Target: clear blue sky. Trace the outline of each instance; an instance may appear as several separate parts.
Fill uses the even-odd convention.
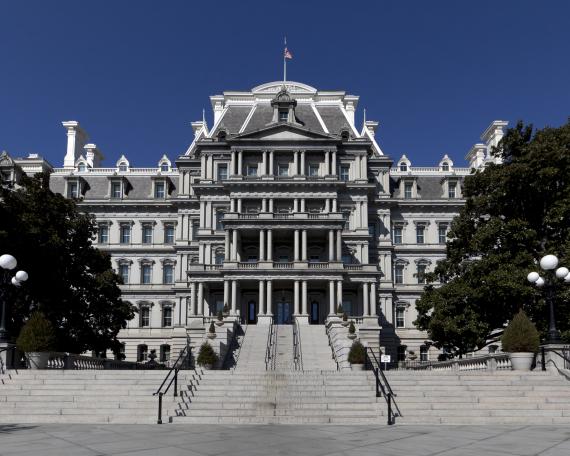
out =
[[[51,1],[5,0],[0,3],[0,147],[17,157],[39,152],[55,166],[62,166],[66,139],[62,120],[78,120],[107,157],[104,163],[111,167],[123,152],[134,166],[154,166],[164,152],[172,159],[184,152],[193,137],[190,121],[200,120],[204,106],[211,123],[209,95],[232,89],[245,90],[282,77],[282,53],[284,33],[294,57],[288,68],[288,78],[324,89],[341,89],[360,96],[357,124],[362,125],[362,108],[367,108],[367,119],[379,120],[378,140],[385,153],[395,159],[405,152],[415,165],[435,165],[446,152],[460,165],[464,165],[464,155],[492,120],[523,120],[539,126],[564,124],[570,112],[570,1],[483,0],[471,1],[278,1]]]

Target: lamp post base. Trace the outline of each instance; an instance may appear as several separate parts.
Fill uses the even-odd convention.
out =
[[[562,344],[562,341],[560,333],[558,330],[550,330],[547,334],[546,341],[545,339],[545,344],[549,345],[552,344]]]

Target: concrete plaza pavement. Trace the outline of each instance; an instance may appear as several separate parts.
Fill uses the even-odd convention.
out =
[[[561,456],[570,454],[570,426],[351,426],[274,425],[258,426],[234,425],[101,425],[74,424],[0,425],[0,455],[75,456],[117,455],[126,456],[207,456],[220,455],[243,456],[283,456],[287,455],[312,456],[423,456],[429,455],[496,456]]]

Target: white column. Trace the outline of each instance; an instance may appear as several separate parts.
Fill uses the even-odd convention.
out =
[[[363,316],[368,316],[370,315],[369,304],[369,290],[368,283],[364,282],[362,285],[363,308]]]
[[[204,314],[204,286],[203,282],[199,282],[198,287],[198,303],[197,315],[203,316]]]
[[[191,296],[190,311],[190,315],[192,316],[196,315],[196,305],[197,301],[196,290],[196,283],[192,281],[190,285],[191,289]]]
[[[303,279],[302,284],[302,315],[307,315],[307,281]]]
[[[367,156],[365,155],[364,154],[361,158],[361,178],[367,180],[368,177],[367,172]]]
[[[266,315],[273,315],[272,308],[272,281],[268,279],[267,284],[267,290],[266,311]]]
[[[238,213],[242,213],[242,198],[238,198],[237,203],[237,211]]]
[[[235,206],[236,208],[235,200],[234,198],[230,198],[230,212],[235,212]]]
[[[305,152],[304,150],[300,152],[301,158],[301,175],[305,175],[305,169],[306,165],[305,160]]]
[[[232,279],[231,284],[231,313],[232,315],[236,315],[237,311],[237,281]]]
[[[265,213],[266,211],[267,213],[267,200],[266,198],[262,198],[262,201],[261,212]]]
[[[225,233],[225,242],[224,257],[225,261],[229,261],[230,259],[230,239],[231,233],[230,235],[230,230],[226,230]]]
[[[307,230],[303,229],[305,230],[302,230],[302,252],[301,254],[302,256],[301,260],[303,261],[307,261]]]
[[[275,199],[271,198],[269,200],[269,212],[272,213],[274,212],[274,200]]]
[[[237,235],[238,233],[236,229],[232,230],[232,237],[231,256],[231,260],[233,261],[237,261],[237,242],[238,244]]]
[[[230,281],[228,280],[224,280],[224,306],[227,305],[229,305],[230,301]]]
[[[265,282],[266,281],[263,280],[259,281],[259,315],[265,315]]]
[[[325,151],[324,155],[325,159],[325,173],[324,171],[325,176],[330,175],[330,166],[329,151]]]
[[[296,197],[293,201],[293,212],[296,213],[299,211],[299,207],[298,200]]]
[[[337,171],[336,156],[336,151],[332,151],[332,158],[331,171],[331,175],[337,175]]]
[[[266,151],[262,151],[262,155],[261,170],[260,175],[262,176],[266,175],[267,164],[266,157]]]
[[[206,156],[207,155],[203,154],[201,156],[201,166],[200,175],[201,179],[204,179],[206,175]]]
[[[207,165],[206,178],[213,178],[213,157],[212,155],[208,155],[207,160]]]
[[[343,291],[342,284],[342,280],[338,280],[340,281],[337,281],[337,307],[342,304],[342,295],[343,297],[342,289]]]
[[[295,151],[292,153],[294,154],[294,158],[293,175],[297,175],[299,174],[298,161],[298,153],[299,152]]]
[[[331,205],[330,204],[330,200],[331,199],[327,198],[325,200],[325,211],[326,213],[330,213],[331,212],[330,209]]]
[[[337,207],[337,198],[333,198],[332,203],[332,212],[334,213],[338,212]]]
[[[299,261],[299,230],[295,230],[294,233],[294,261]]]
[[[373,282],[370,285],[370,315],[375,316],[377,316],[377,297],[376,284],[377,283]]]
[[[205,211],[206,205],[205,201],[200,201],[200,228],[204,228],[205,226],[205,215],[206,209]]]
[[[331,316],[335,314],[335,310],[334,306],[335,300],[335,284],[333,280],[329,280],[329,316]]]
[[[231,155],[230,170],[229,175],[235,175],[236,173],[236,153],[235,151],[231,151]]]
[[[300,203],[301,201],[300,208],[300,212],[306,212],[306,202],[305,198],[301,198]]]
[[[330,263],[330,261],[335,261],[334,250],[334,230],[329,230],[329,255],[328,259]]]
[[[273,240],[272,229],[268,229],[267,232],[267,254],[266,252],[267,261],[273,261],[272,252],[273,254]]]
[[[236,174],[239,175],[243,175],[243,152],[241,149],[238,153],[238,170]]]
[[[337,261],[341,261],[342,259],[342,243],[341,230],[337,230],[337,246],[336,251],[337,249],[336,255],[336,259]]]
[[[268,174],[272,176],[273,174],[274,176],[274,152],[272,149],[269,153],[269,172]]]
[[[300,314],[299,309],[299,281],[295,279],[294,284],[294,315],[298,315]]]
[[[259,261],[264,261],[265,259],[265,230],[260,230],[259,233]]]

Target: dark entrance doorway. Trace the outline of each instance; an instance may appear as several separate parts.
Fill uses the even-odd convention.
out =
[[[311,302],[310,311],[310,323],[313,324],[318,324],[319,322],[319,304],[316,300]]]
[[[256,305],[255,301],[250,301],[248,302],[247,311],[247,323],[250,324],[256,324],[257,322],[257,318]]]

